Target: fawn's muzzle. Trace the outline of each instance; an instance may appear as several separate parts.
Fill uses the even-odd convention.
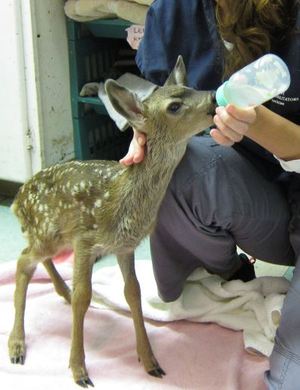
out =
[[[215,113],[216,107],[217,109],[216,95],[216,91],[212,91],[211,94],[211,104],[208,110],[207,114],[213,116]]]

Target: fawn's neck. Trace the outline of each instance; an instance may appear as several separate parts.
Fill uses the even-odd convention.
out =
[[[171,143],[169,142],[166,149],[166,145],[162,145],[161,141],[155,145],[155,142],[148,142],[147,147],[147,152],[144,161],[131,167],[131,169],[129,181],[132,186],[131,191],[138,191],[145,195],[151,191],[159,197],[161,192],[164,192],[170,181],[173,173],[176,167],[180,161],[186,149],[186,143],[183,142],[179,144]]]
[[[130,166],[127,170],[125,178],[120,189],[122,193],[120,197],[122,199],[114,213],[114,221],[118,227],[117,229],[122,236],[127,235],[134,240],[144,237],[149,234],[157,215],[158,210],[174,171],[181,159],[186,149],[186,141],[180,144],[168,143],[168,147],[166,151],[166,145],[161,145],[161,141],[157,144],[148,140],[147,146],[148,148],[144,161],[141,163]],[[126,214],[127,218],[123,218]]]

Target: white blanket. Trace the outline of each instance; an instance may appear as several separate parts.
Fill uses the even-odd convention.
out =
[[[193,272],[188,279],[182,294],[176,301],[169,303],[163,302],[157,294],[157,289],[153,274],[151,261],[138,260],[136,264],[136,273],[141,286],[143,313],[146,318],[162,321],[173,321],[181,319],[185,319],[196,322],[213,322],[230,329],[243,331],[245,349],[251,353],[258,353],[269,357],[273,347],[275,332],[279,322],[281,309],[284,298],[290,284],[284,277],[261,277],[246,283],[238,280],[227,282],[218,276],[209,274],[205,270],[200,268]],[[115,309],[129,310],[123,294],[124,283],[118,265],[103,268],[93,274],[93,297],[92,306],[102,306],[103,303]]]

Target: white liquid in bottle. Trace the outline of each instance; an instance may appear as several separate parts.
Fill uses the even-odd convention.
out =
[[[290,84],[290,76],[289,71],[285,63],[277,56],[273,54],[267,54],[233,74],[228,80],[219,87],[216,93],[216,98],[218,106],[225,106],[230,103],[240,107],[257,106],[286,91]]]

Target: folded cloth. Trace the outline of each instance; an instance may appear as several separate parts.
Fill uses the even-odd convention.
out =
[[[153,91],[157,88],[157,85],[135,75],[130,73],[125,73],[116,80],[120,85],[126,87],[137,95],[141,101],[143,101],[150,96]],[[123,131],[129,126],[127,120],[117,112],[113,107],[107,95],[104,87],[104,83],[100,83],[99,86],[98,96],[102,101],[106,108],[110,116],[115,122],[118,128]]]
[[[69,0],[65,2],[64,9],[66,15],[71,19],[80,22],[86,22],[91,21],[97,19],[107,19],[116,17],[115,13],[113,13],[106,11],[101,11],[96,8],[93,8],[91,3],[89,0],[86,2],[80,2],[77,0]]]
[[[149,7],[144,5],[134,3],[129,1],[121,0],[116,0],[114,1],[110,1],[108,9],[112,12],[116,12],[115,13],[118,17],[129,21],[136,24],[140,24],[144,25],[145,23],[146,17],[148,10]]]
[[[148,6],[152,4],[154,0],[128,0],[129,2],[133,2],[138,3],[144,5],[148,5]]]
[[[147,12],[149,7],[145,5],[143,1],[135,2],[124,0],[67,0],[64,7],[66,15],[70,18],[82,22],[99,19],[114,18],[118,17],[137,24],[144,24],[145,22]]]
[[[272,350],[276,330],[280,316],[280,312],[284,298],[290,283],[283,277],[259,277],[246,283],[239,280],[227,281],[216,275],[210,274],[201,268],[194,271],[187,280],[182,294],[176,301],[168,303],[163,302],[157,294],[157,289],[152,270],[152,265],[150,261],[136,261],[136,270],[142,293],[142,303],[144,316],[150,319],[161,321],[172,321],[184,319],[196,322],[213,322],[230,329],[243,331],[245,349],[249,352],[269,356]],[[118,266],[103,268],[93,274],[93,306],[105,304],[116,309],[129,310],[123,294],[123,287],[122,276]]]

